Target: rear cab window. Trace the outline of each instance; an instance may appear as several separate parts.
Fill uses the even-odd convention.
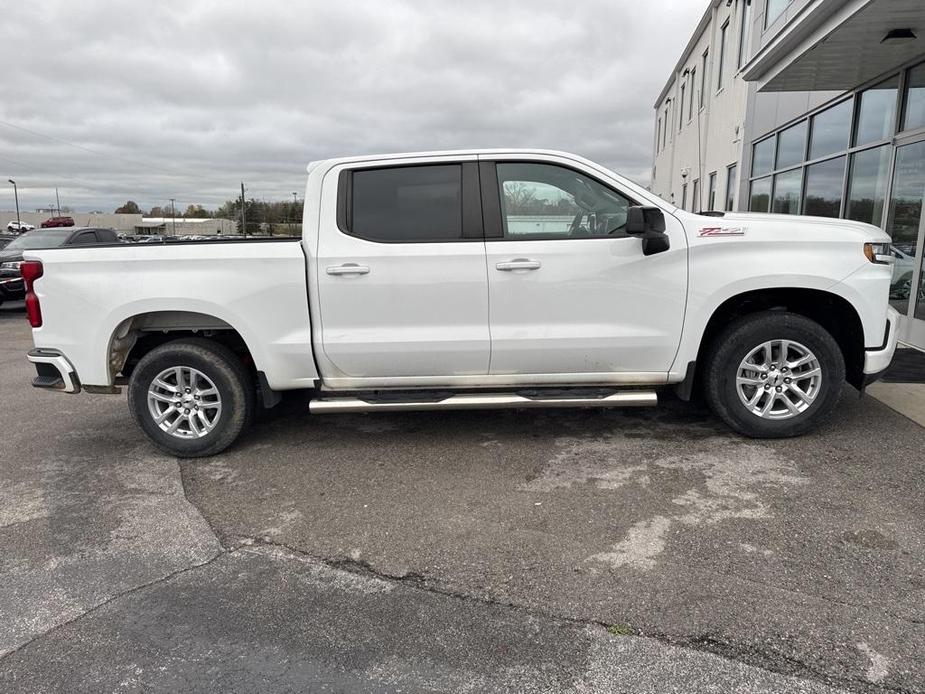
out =
[[[452,242],[482,238],[481,230],[477,170],[474,163],[440,163],[345,170],[340,176],[338,198],[338,225],[343,232],[351,236],[380,243],[419,243]]]

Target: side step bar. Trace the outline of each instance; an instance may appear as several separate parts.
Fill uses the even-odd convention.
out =
[[[378,411],[453,410],[535,408],[597,408],[653,406],[657,405],[657,394],[653,391],[639,391],[618,392],[600,397],[570,397],[566,396],[531,398],[514,393],[463,394],[453,395],[437,400],[399,400],[369,401],[354,397],[323,398],[311,400],[309,406],[310,413],[350,413]]]

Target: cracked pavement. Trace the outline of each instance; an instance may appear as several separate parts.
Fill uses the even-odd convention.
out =
[[[203,461],[180,461],[156,452],[133,426],[123,397],[49,394],[30,388],[29,331],[22,312],[0,308],[0,391],[7,415],[0,450],[0,681],[3,691],[362,691],[875,692],[925,692],[925,439],[922,428],[875,401],[847,390],[834,424],[816,434],[793,441],[757,442],[731,435],[703,409],[673,402],[649,411],[531,411],[309,416],[298,396],[288,400],[223,455]]]

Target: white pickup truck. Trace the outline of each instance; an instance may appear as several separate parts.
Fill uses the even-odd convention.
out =
[[[837,219],[733,213],[689,214],[605,168],[574,155],[547,151],[500,150],[423,153],[327,160],[309,165],[302,238],[78,247],[26,252],[22,267],[35,348],[27,355],[38,371],[34,386],[65,391],[118,393],[126,383],[132,417],[157,446],[179,456],[211,456],[234,442],[258,407],[272,407],[286,390],[309,389],[311,412],[532,407],[603,407],[654,405],[659,387],[673,386],[684,400],[699,390],[719,417],[746,437],[785,437],[805,433],[833,411],[845,381],[860,389],[889,366],[896,344],[898,315],[887,305],[891,273],[888,235],[874,226]]]

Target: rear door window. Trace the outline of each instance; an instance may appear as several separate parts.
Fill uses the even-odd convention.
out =
[[[352,175],[351,198],[348,202],[347,231],[352,235],[368,240],[382,242],[448,242],[461,240],[463,236],[462,164],[444,165],[406,166],[353,171]]]

